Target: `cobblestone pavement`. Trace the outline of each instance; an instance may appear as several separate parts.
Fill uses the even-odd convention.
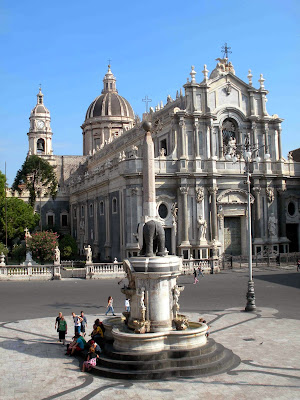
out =
[[[144,382],[122,381],[96,377],[89,373],[80,372],[78,360],[65,355],[65,349],[57,340],[57,335],[54,326],[55,318],[42,318],[4,323],[0,323],[0,341],[1,375],[0,400],[20,399],[39,400],[59,399],[63,400],[110,399],[144,399],[203,399],[207,400],[236,399],[240,400],[247,399],[300,399],[300,320],[276,319],[277,309],[261,308],[255,313],[245,313],[235,307],[219,312],[201,315],[211,324],[211,337],[231,350],[241,358],[241,364],[231,372],[213,376],[190,378],[179,378],[160,381]],[[67,338],[71,339],[73,329],[70,317],[66,317],[69,327]],[[87,315],[90,329],[94,319],[103,315]],[[191,320],[198,320],[200,314],[192,313],[188,315]]]

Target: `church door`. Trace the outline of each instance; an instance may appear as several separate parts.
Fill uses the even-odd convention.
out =
[[[224,217],[224,252],[227,254],[236,255],[240,255],[241,253],[241,218],[239,217]]]

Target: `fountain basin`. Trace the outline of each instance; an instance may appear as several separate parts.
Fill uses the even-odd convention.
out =
[[[105,329],[105,338],[109,340],[113,340],[113,347],[116,351],[138,353],[149,353],[167,350],[188,350],[204,346],[207,342],[206,333],[208,329],[208,325],[201,323],[191,322],[188,328],[184,330],[170,330],[167,332],[156,332],[141,334],[136,334],[125,326],[121,318],[111,318],[108,320],[103,321]]]

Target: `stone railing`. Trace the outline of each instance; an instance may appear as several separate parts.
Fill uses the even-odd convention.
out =
[[[100,279],[105,278],[118,277],[122,278],[125,277],[125,273],[123,267],[123,262],[114,261],[113,263],[94,263],[91,265],[86,265],[86,278],[89,279]]]
[[[182,274],[192,274],[195,268],[201,267],[204,274],[205,273],[211,273],[212,261],[213,260],[207,259],[203,260],[199,259],[183,259],[182,262]]]
[[[32,266],[10,265],[0,267],[0,280],[50,280],[54,277],[55,271],[55,266],[51,265]]]

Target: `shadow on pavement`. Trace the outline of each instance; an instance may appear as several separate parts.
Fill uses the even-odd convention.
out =
[[[293,274],[289,274],[285,275],[284,274],[264,275],[255,275],[255,280],[260,280],[267,281],[269,282],[296,288],[300,289],[300,273],[291,273]]]

